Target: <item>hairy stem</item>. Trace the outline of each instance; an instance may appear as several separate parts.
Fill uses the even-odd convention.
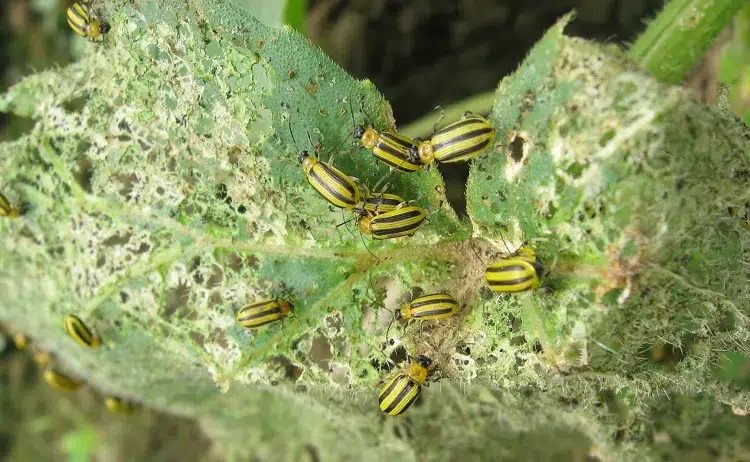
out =
[[[742,0],[672,0],[648,26],[631,47],[629,51],[629,56],[659,79],[669,83],[676,83],[681,81],[707,49],[721,30],[728,25],[734,16],[746,2]]]

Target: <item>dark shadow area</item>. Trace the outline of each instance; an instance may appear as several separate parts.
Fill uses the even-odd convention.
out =
[[[519,0],[434,0],[427,2],[407,2],[396,0],[351,1],[337,0],[311,0],[307,24],[309,37],[337,62],[356,77],[370,79],[392,104],[397,124],[402,126],[433,111],[436,105],[446,105],[477,94],[494,90],[500,79],[514,71],[536,41],[563,15],[575,9],[577,17],[565,30],[569,35],[616,43],[624,43],[633,39],[643,28],[644,20],[654,16],[663,5],[664,0],[557,0],[538,2]],[[465,187],[469,172],[466,163],[439,167],[446,183],[446,194],[451,205],[460,216],[466,217]],[[514,154],[524,146],[511,145]]]

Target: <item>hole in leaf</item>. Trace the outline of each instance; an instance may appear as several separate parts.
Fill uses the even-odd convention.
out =
[[[573,162],[567,167],[566,171],[571,177],[575,179],[580,178],[584,170],[585,166],[582,164],[578,162]]]
[[[227,199],[228,190],[226,184],[221,183],[217,186],[216,191],[216,198],[220,200],[224,200]],[[231,199],[229,199],[229,202],[231,202]]]
[[[130,240],[132,235],[130,232],[119,233],[119,232],[110,236],[102,242],[102,246],[110,247],[121,246],[127,244]]]
[[[85,105],[86,101],[86,96],[81,96],[71,99],[67,100],[63,102],[63,108],[68,112],[80,112]]]
[[[142,242],[139,246],[135,253],[138,254],[143,254],[149,251],[151,247],[149,246],[151,245],[146,242]]]
[[[130,173],[128,174],[117,174],[112,177],[112,182],[121,184],[118,193],[118,194],[126,200],[128,200],[133,190],[134,185],[138,183],[138,176],[134,173]]]
[[[171,317],[178,309],[186,307],[189,300],[190,290],[186,283],[181,283],[176,287],[168,289],[165,297],[164,314],[165,317]]]
[[[526,141],[521,135],[517,135],[510,141],[510,157],[517,163],[522,161],[524,157],[525,151]]]
[[[230,252],[226,257],[225,262],[228,268],[234,272],[241,272],[244,266],[244,262],[242,256],[236,252]]]
[[[649,346],[646,350],[644,355],[648,360],[661,366],[666,369],[673,369],[684,357],[684,351],[677,346],[666,343],[662,343]]]
[[[325,371],[329,369],[332,354],[331,345],[327,337],[319,333],[313,340],[310,349],[308,356],[309,360]]]
[[[202,334],[198,332],[192,331],[188,334],[193,342],[200,347],[204,347],[206,342],[206,337]]]
[[[398,364],[403,362],[408,359],[408,354],[404,346],[400,344],[400,346],[393,350],[393,351],[390,355],[390,359],[393,363]]]
[[[283,371],[285,378],[291,381],[295,381],[302,375],[303,369],[291,362],[288,358],[282,356],[278,356],[269,359],[269,363],[273,364]]]
[[[85,155],[80,155],[77,160],[76,164],[76,168],[73,172],[73,175],[78,184],[87,192],[91,193],[91,181],[93,174],[93,166],[89,157]]]
[[[220,286],[223,280],[224,275],[223,270],[220,266],[216,265],[212,265],[212,269],[205,282],[205,287],[209,288],[214,288]],[[195,272],[194,280],[196,280],[196,283],[199,283],[198,278],[199,272]]]

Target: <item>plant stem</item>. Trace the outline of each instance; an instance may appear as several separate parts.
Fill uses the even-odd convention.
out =
[[[746,4],[746,0],[671,0],[638,38],[629,51],[630,57],[659,79],[671,83],[679,83],[708,48],[718,34],[732,19],[742,6]]]

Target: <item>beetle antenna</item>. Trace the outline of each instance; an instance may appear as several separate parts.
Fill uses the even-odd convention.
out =
[[[374,127],[374,123],[372,119],[369,115],[365,110],[364,105],[364,98],[360,98],[360,109],[367,119],[371,127]]]
[[[353,217],[335,226],[338,228],[342,226],[347,224],[356,219],[356,217]]]
[[[498,229],[498,232],[500,235],[504,245],[509,255],[513,253],[514,252],[511,252],[506,240],[505,239],[502,233]]]
[[[353,108],[351,100],[351,94],[348,99],[348,101],[350,108],[350,114],[352,121],[352,126],[354,127],[357,125],[353,115]]]
[[[433,134],[437,132],[437,127],[442,121],[445,117],[445,112],[442,106],[439,105],[434,108],[439,111],[440,111],[440,116],[438,120],[434,123],[433,128]]]
[[[361,232],[359,232],[360,238],[365,248],[371,256],[375,258],[378,264],[380,261],[380,260],[369,248],[365,242],[364,238]]]
[[[291,125],[291,115],[287,120],[288,124],[289,132],[294,144],[297,151],[299,151],[299,148],[296,142],[296,140],[293,134],[292,128]]]
[[[370,255],[376,259],[376,260],[378,264],[380,262],[380,258],[375,255],[369,248],[365,242],[364,238],[361,231],[360,230],[359,235],[360,239],[365,248]],[[357,218],[355,217],[339,225],[336,226],[338,227],[342,225],[350,222],[355,219]],[[346,229],[353,235],[355,235],[353,231],[347,227]]]

